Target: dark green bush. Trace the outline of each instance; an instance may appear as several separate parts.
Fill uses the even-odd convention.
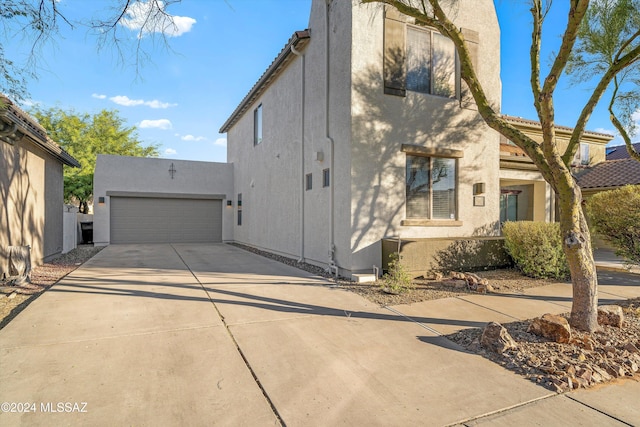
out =
[[[525,275],[536,278],[546,278],[565,279],[570,276],[567,260],[563,251],[560,228],[558,223],[551,223],[523,221],[506,222],[503,227],[503,232],[505,239],[505,248],[514,261],[516,267],[522,271]]]
[[[588,215],[594,230],[611,243],[616,249],[616,254],[622,257],[631,264],[640,264],[640,185],[629,185],[618,189],[601,192],[591,197],[587,204]]]

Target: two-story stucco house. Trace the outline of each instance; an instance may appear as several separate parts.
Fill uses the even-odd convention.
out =
[[[456,239],[500,235],[500,223],[507,220],[555,221],[555,195],[528,157],[485,124],[460,77],[458,60],[452,43],[433,29],[418,26],[392,8],[379,4],[362,5],[360,0],[313,0],[308,29],[296,32],[223,125],[220,132],[227,132],[227,164],[99,156],[95,172],[94,238],[96,244],[148,242],[207,242],[234,241],[324,267],[346,276],[386,265],[382,241],[419,242],[422,255]],[[492,0],[460,0],[453,15],[468,41],[481,83],[497,111],[501,105],[500,56],[500,30]],[[611,136],[586,131],[577,163],[604,161],[604,147]],[[508,116],[511,123],[535,138],[540,136],[539,123]],[[415,262],[415,271],[428,269],[428,253]],[[558,139],[567,139],[571,129],[558,128]]]
[[[393,9],[379,4],[363,5],[357,0],[337,1],[313,0],[308,30],[295,33],[283,50],[220,129],[228,134],[228,162],[234,163],[235,209],[234,240],[320,265],[335,265],[341,273],[367,271],[381,263],[381,240],[386,237],[418,238],[431,237],[459,237],[498,232],[500,209],[500,138],[481,119],[460,78],[455,51],[451,42],[434,30],[419,26]],[[479,77],[497,109],[501,100],[499,25],[492,0],[462,0],[456,7],[456,22],[473,44]]]

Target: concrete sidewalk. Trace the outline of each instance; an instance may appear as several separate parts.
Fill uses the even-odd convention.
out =
[[[383,308],[299,270],[227,245],[126,245],[108,247],[31,304],[0,332],[0,402],[15,402],[14,408],[25,410],[23,403],[35,403],[35,413],[0,413],[0,425],[279,425],[522,425],[639,425],[640,383],[631,380],[593,390],[558,395],[540,387],[479,356],[470,354],[440,335],[460,329],[483,326],[490,320],[505,321],[527,318],[547,312],[565,312],[570,303],[570,285],[540,288],[516,297],[480,295]],[[600,297],[610,301],[640,295],[640,277],[609,271],[601,286]],[[61,403],[86,403],[85,412],[51,412]]]

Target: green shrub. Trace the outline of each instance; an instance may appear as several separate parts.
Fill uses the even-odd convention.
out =
[[[551,223],[523,221],[506,222],[503,227],[503,232],[505,239],[505,247],[515,264],[525,275],[536,278],[550,278],[563,279],[568,278],[570,274],[567,261],[562,248],[562,241],[559,223]]]
[[[382,286],[385,291],[396,293],[403,293],[413,289],[413,280],[406,268],[401,262],[402,257],[397,253],[394,252],[389,255],[390,261],[388,264],[388,272],[382,277]]]
[[[601,192],[591,197],[587,204],[588,215],[595,231],[612,244],[616,250],[616,254],[622,257],[630,263],[640,264],[640,185],[629,185],[615,190]]]

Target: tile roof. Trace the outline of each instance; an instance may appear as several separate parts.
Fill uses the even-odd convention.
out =
[[[580,174],[577,178],[578,183],[582,189],[602,189],[619,187],[629,184],[640,185],[640,162],[628,157],[627,159],[611,160],[606,161],[589,168]]]
[[[30,140],[43,149],[48,152],[64,164],[74,167],[80,167],[79,162],[48,136],[46,130],[32,117],[21,109],[4,94],[0,93],[0,119],[13,127],[13,132],[21,134],[28,135]]]
[[[606,160],[614,160],[628,158],[630,157],[625,144],[617,146],[607,147],[606,152],[607,150]],[[636,152],[640,152],[640,142],[632,144]]]
[[[510,122],[537,128],[541,128],[540,122],[535,121],[519,117],[511,116],[503,114],[502,117],[506,120]],[[608,134],[604,133],[585,130],[582,135],[587,135],[600,138],[607,139],[613,139],[613,135]],[[561,130],[569,133],[573,132],[574,128],[563,126],[555,125],[556,130]]]
[[[238,106],[227,120],[221,127],[219,131],[221,133],[227,132],[249,108],[254,101],[264,92],[269,84],[278,76],[291,60],[292,55],[292,48],[301,50],[306,46],[310,39],[310,31],[308,29],[301,31],[296,31],[289,40],[285,46]]]

